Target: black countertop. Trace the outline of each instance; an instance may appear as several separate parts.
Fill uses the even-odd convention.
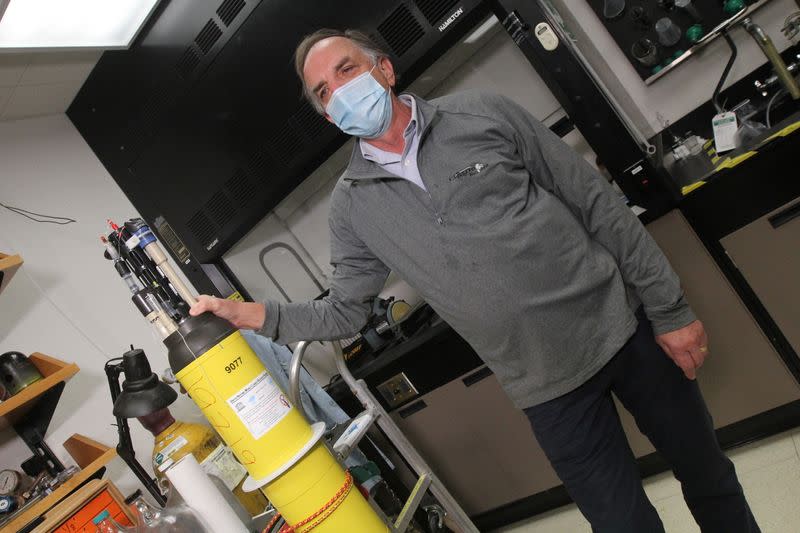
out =
[[[456,378],[482,366],[483,362],[465,340],[461,337],[444,321],[435,314],[430,323],[419,330],[411,337],[385,350],[372,360],[352,370],[354,377],[364,380],[374,395],[388,412],[413,402],[421,396],[451,381]],[[379,385],[400,372],[404,373],[418,391],[418,395],[398,406],[390,406],[376,389]],[[363,409],[342,380],[334,380],[327,388],[328,393],[352,417]]]

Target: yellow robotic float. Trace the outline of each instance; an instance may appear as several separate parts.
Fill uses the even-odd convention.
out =
[[[261,490],[294,532],[301,533],[314,529],[316,533],[385,533],[388,527],[353,484],[352,479],[321,440],[324,423],[310,425],[291,403],[237,329],[228,322],[210,313],[184,319],[177,326],[158,308],[149,319],[163,335],[172,371],[205,416],[249,473],[243,487],[245,491]],[[148,226],[137,219],[132,229],[140,247],[166,276],[184,301],[191,306],[196,300],[172,268]]]
[[[226,321],[208,313],[184,320],[164,341],[169,350],[169,363],[178,380],[249,473],[244,485],[246,491],[260,489],[292,528],[299,533],[314,529],[319,533],[356,531],[367,533],[388,531],[388,527],[354,486],[352,479],[320,439],[324,430],[324,423],[309,425],[280,388],[237,329]]]

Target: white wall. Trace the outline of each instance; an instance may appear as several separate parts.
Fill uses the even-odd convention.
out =
[[[103,258],[99,235],[105,231],[105,220],[110,217],[120,221],[137,215],[136,211],[64,114],[12,122],[0,122],[0,202],[37,212],[74,218],[77,223],[62,226],[37,223],[0,208],[0,251],[22,254],[24,264],[0,298],[0,351],[41,352],[66,361],[77,363],[81,370],[67,384],[49,429],[47,442],[65,462],[69,457],[61,443],[74,433],[82,433],[110,446],[116,445],[116,429],[112,426],[111,403],[103,366],[107,359],[120,356],[131,343],[145,350],[158,374],[166,367],[166,351],[131,303],[128,291],[108,261]],[[31,454],[12,433],[5,432],[0,435],[0,467],[13,467]],[[152,450],[152,438],[134,419],[131,425],[138,455],[146,467]],[[127,493],[139,486],[120,459],[110,467],[111,477]],[[180,398],[174,411],[186,419],[200,419],[197,411],[186,398]]]
[[[727,44],[720,38],[707,45],[702,51],[647,87],[587,2],[572,0],[551,0],[576,38],[578,46],[640,129],[649,136],[663,129],[665,122],[672,123],[710,99],[730,54]],[[765,30],[780,51],[791,45],[780,31],[786,17],[799,9],[795,0],[772,0],[750,17]],[[753,39],[739,26],[729,33],[738,47],[738,56],[725,86],[731,85],[767,61]]]

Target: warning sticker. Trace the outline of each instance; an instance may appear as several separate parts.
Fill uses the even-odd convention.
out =
[[[291,405],[280,389],[269,374],[265,370],[255,378],[227,401],[230,406],[254,438],[258,439],[280,422],[291,409]]]

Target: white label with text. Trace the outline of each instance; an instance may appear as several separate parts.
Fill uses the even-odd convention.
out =
[[[265,370],[255,378],[227,401],[230,406],[254,438],[258,439],[280,422],[292,408],[288,400],[269,374]]]

